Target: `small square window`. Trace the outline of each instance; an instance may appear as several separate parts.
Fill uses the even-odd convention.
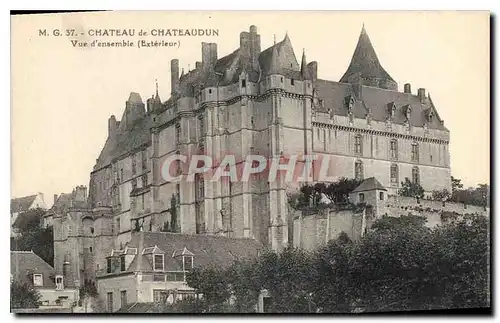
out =
[[[33,277],[33,285],[36,286],[43,286],[43,275],[41,274],[34,274]]]

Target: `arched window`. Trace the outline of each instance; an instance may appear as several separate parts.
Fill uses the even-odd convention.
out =
[[[398,158],[398,144],[396,139],[392,139],[390,142],[390,158],[394,160],[397,160]]]
[[[414,142],[413,144],[412,142],[411,157],[411,161],[414,162],[418,162],[419,160],[419,148],[418,143]]]
[[[392,164],[390,168],[390,179],[391,183],[396,183],[397,185],[398,181],[399,174],[398,165],[396,164]]]
[[[354,145],[354,154],[358,155],[362,155],[362,138],[361,134],[356,134],[354,140],[355,138]]]
[[[361,160],[357,160],[355,164],[355,179],[359,180],[363,180],[364,176],[363,173],[363,164]]]
[[[420,184],[420,180],[419,169],[418,167],[413,167],[412,172],[412,182],[415,184]]]

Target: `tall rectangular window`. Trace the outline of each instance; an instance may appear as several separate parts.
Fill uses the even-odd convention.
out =
[[[205,134],[205,129],[204,118],[203,114],[200,114],[198,117],[199,122],[200,136],[200,140]]]
[[[147,151],[142,151],[142,169],[145,170],[147,169]]]
[[[398,158],[398,150],[397,141],[398,140],[394,139],[390,141],[390,158],[394,160],[397,160]]]
[[[354,149],[354,153],[357,155],[361,155],[362,153],[362,136],[359,134],[358,133],[355,137]]]
[[[109,312],[113,312],[113,294],[112,292],[108,292],[106,297],[107,299],[107,311]]]
[[[59,275],[57,275],[55,280],[56,284],[56,290],[62,290],[64,289],[63,276]]]
[[[420,161],[419,160],[419,148],[418,143],[414,143],[412,144],[411,155],[411,161],[416,162]]]
[[[358,160],[355,164],[355,179],[359,180],[363,180],[364,178],[363,169],[363,165],[362,161]]]
[[[420,184],[419,168],[418,167],[414,167],[412,170],[412,182],[415,184]]]
[[[125,290],[120,292],[121,300],[121,308],[124,308],[127,304],[127,290],[126,292]]]
[[[111,273],[112,271],[112,263],[111,258],[107,258],[107,273]]]
[[[154,270],[157,271],[163,271],[164,269],[164,255],[162,254],[158,255],[154,255]]]
[[[179,123],[178,123],[175,125],[176,129],[176,142],[178,143],[180,142],[181,134],[181,127]]]
[[[135,155],[134,153],[131,157],[132,169],[132,173],[133,175],[136,174],[136,160]]]
[[[120,269],[121,271],[125,271],[126,269],[125,255],[121,255],[123,256],[120,256]]]

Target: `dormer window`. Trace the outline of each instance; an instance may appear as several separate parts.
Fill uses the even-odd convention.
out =
[[[396,106],[394,102],[391,102],[388,107],[388,111],[390,115],[391,119],[392,118],[395,116],[396,110]]]
[[[192,256],[183,256],[183,259],[184,271],[188,271],[192,270],[194,261],[194,257]]]
[[[243,89],[244,88],[246,87],[246,80],[244,79],[240,80],[242,81],[241,85]]]
[[[410,120],[411,112],[411,106],[409,105],[407,105],[405,111],[406,119],[409,120]]]
[[[56,287],[57,290],[62,290],[64,289],[63,276],[61,275],[57,275],[55,279]]]
[[[352,110],[354,106],[355,102],[354,98],[352,96],[348,96],[346,99],[346,103],[349,116],[350,115],[352,114]]]
[[[121,255],[120,258],[120,271],[125,271],[126,269],[125,255]]]
[[[430,124],[433,120],[434,115],[433,111],[430,111],[429,115],[428,116],[429,122]]]
[[[164,271],[164,255],[162,254],[155,254],[154,257],[153,261],[154,263],[154,271]]]

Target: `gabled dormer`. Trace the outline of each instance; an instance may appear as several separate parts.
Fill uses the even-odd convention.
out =
[[[347,110],[348,114],[348,115],[352,115],[354,106],[355,104],[355,100],[353,96],[352,95],[348,95],[350,96],[345,97],[345,106]]]
[[[148,247],[143,249],[142,253],[149,261],[154,272],[155,271],[164,271],[165,269],[165,252],[163,251],[155,245],[154,247]]]
[[[425,111],[426,118],[426,122],[429,124],[430,124],[434,121],[435,117],[435,113],[433,109],[431,108],[430,108]]]
[[[396,106],[395,102],[389,102],[387,106],[387,110],[388,114],[391,119],[395,117],[396,111]]]
[[[182,265],[183,271],[190,271],[194,266],[194,257],[195,255],[185,247],[184,248],[183,250],[177,250],[172,254],[172,258],[177,259],[182,262]]]
[[[403,112],[407,121],[409,121],[411,117],[411,113],[412,109],[411,110],[411,105],[405,105],[403,108]]]

